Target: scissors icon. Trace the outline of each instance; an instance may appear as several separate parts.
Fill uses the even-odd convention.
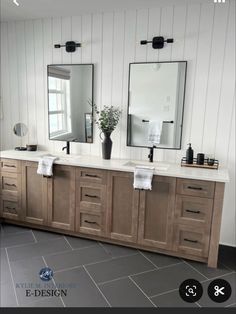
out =
[[[216,285],[215,287],[214,285],[214,290],[215,290],[214,294],[215,296],[219,296],[221,293],[221,295],[225,295],[226,294],[222,291],[226,288],[223,287],[219,288],[220,287]]]

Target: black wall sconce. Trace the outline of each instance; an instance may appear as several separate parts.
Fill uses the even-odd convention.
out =
[[[55,43],[54,48],[57,48],[66,47],[66,51],[69,53],[75,52],[77,47],[81,47],[81,43],[77,43],[73,41],[68,41],[63,45],[59,44],[56,44]]]
[[[167,43],[173,43],[175,39],[171,38],[165,40],[164,37],[160,36],[158,37],[153,37],[152,41],[142,40],[140,42],[141,45],[145,45],[149,43],[152,43],[152,47],[155,49],[160,49],[164,47],[164,43],[166,42]]]

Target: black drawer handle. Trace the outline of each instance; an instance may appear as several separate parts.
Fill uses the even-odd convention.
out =
[[[93,221],[84,220],[85,223],[93,224],[97,224],[97,222]]]
[[[98,178],[98,176],[97,175],[89,174],[85,174],[85,176],[89,177]]]
[[[190,189],[195,190],[199,190],[199,191],[204,189],[201,187],[188,186],[187,188]]]
[[[195,211],[195,210],[186,209],[186,212],[198,214],[200,214],[200,211],[198,210]]]
[[[17,186],[14,184],[5,183],[6,186],[10,186],[15,187]]]
[[[194,243],[198,243],[198,241],[197,240],[193,240],[185,238],[184,237],[184,241]]]
[[[94,195],[85,194],[86,197],[94,198],[98,198],[98,196]]]
[[[14,165],[10,165],[6,164],[3,166],[7,167],[16,168],[16,166]]]

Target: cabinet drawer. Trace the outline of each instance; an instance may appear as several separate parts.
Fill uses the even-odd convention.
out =
[[[208,255],[209,243],[209,233],[204,230],[206,229],[202,228],[192,228],[191,226],[181,225],[176,225],[174,229],[174,249],[178,252],[183,253],[187,255],[193,255],[203,257],[207,257]]]
[[[1,159],[1,171],[11,172],[16,173],[20,172],[20,161],[9,159]]]
[[[107,172],[104,170],[95,169],[91,168],[79,168],[81,169],[77,169],[77,173],[76,174],[78,179],[82,182],[92,182],[96,184],[106,184],[107,178]]]
[[[2,202],[3,208],[3,215],[4,213],[17,214],[18,212],[18,202],[11,201],[5,200],[3,198]]]
[[[88,234],[101,235],[103,234],[102,220],[102,216],[88,213],[81,212],[80,215],[80,225],[79,232]]]
[[[4,191],[17,191],[18,187],[18,185],[17,174],[13,173],[9,173],[3,172],[1,175],[1,190]]]
[[[19,198],[19,194],[18,191],[9,191],[3,190],[2,193],[2,198],[5,200],[11,201],[15,201],[17,202]]]
[[[82,185],[81,190],[81,201],[86,202],[92,203],[101,204],[101,189],[97,188],[88,187],[84,186],[84,188]]]
[[[204,198],[189,196],[177,195],[176,199],[175,216],[175,220],[176,220],[181,224],[188,224],[197,225],[201,226],[205,224],[210,225],[211,221],[212,211],[213,205],[213,201],[212,199]]]
[[[187,195],[196,196],[200,197],[213,198],[214,194],[215,183],[213,182],[197,180],[187,179],[177,179],[177,193],[180,194]]]

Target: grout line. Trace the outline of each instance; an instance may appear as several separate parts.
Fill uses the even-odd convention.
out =
[[[10,262],[8,254],[7,249],[5,248],[7,259],[10,272],[12,283],[15,296],[18,308],[19,306],[19,301],[17,295],[15,286],[13,278],[13,274],[11,269]]]
[[[110,253],[101,242],[98,242],[98,243],[108,255],[112,255]]]
[[[179,262],[172,264],[161,267],[158,268],[158,270],[160,270],[168,268],[182,264],[183,264],[182,260],[181,262]]]
[[[147,260],[157,269],[159,269],[159,267],[155,264],[147,257],[139,250],[137,251]]]
[[[207,277],[199,271],[193,266],[184,260],[182,260],[183,262],[184,263],[190,267],[204,277],[208,280],[210,278]]]
[[[98,285],[93,278],[84,265],[83,268],[94,284],[105,300],[109,306],[110,308],[111,306],[111,305],[107,299],[106,297],[101,290]]]
[[[35,243],[39,243],[38,242],[33,232],[33,230],[31,230],[32,235],[35,241]]]
[[[55,281],[53,277],[52,279],[52,283],[53,282],[55,286],[57,291],[59,291],[59,289],[58,289]],[[67,307],[66,306],[60,294],[60,299],[63,305],[63,307]],[[41,256],[46,267],[48,267],[48,266],[46,262],[46,261],[43,256]]]
[[[236,274],[236,272],[234,271],[231,272],[220,276],[213,277],[209,279],[202,281],[202,283],[204,283],[208,281],[220,278],[224,277],[229,275]]]
[[[194,303],[200,308],[203,307],[197,302]]]
[[[129,275],[128,277],[133,283],[142,293],[151,303],[154,307],[157,307],[155,303],[153,303],[153,302],[148,296],[138,285]]]
[[[66,237],[67,236],[63,236],[63,237],[69,246],[72,250],[73,252],[74,249],[71,245]]]
[[[236,303],[233,303],[228,305],[227,304],[226,308],[230,307],[234,305],[236,305]]]

